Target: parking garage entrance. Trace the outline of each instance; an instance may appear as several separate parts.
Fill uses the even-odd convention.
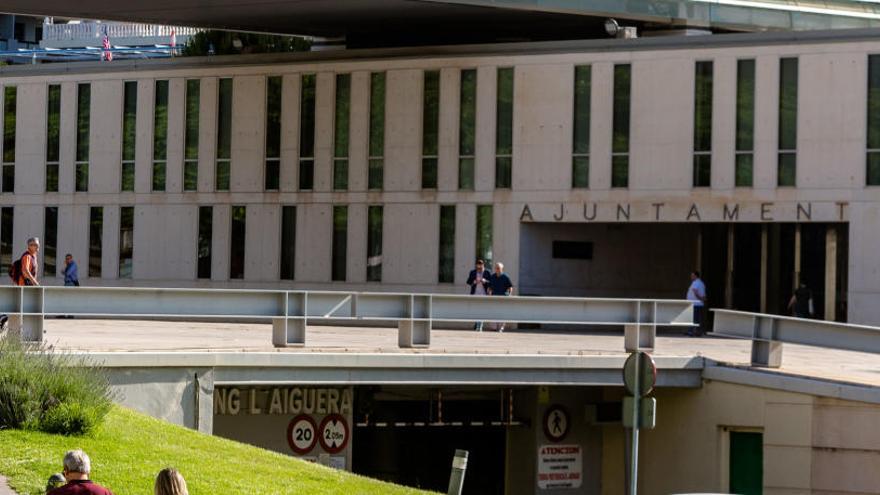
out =
[[[846,297],[848,262],[848,223],[741,223],[737,222],[713,223],[566,223],[530,222],[521,224],[520,251],[520,288],[523,295],[646,298],[684,298],[690,282],[689,272],[699,270],[707,287],[709,307],[778,314],[791,314],[788,305],[796,286],[803,282],[812,293],[814,318],[846,321],[847,306]]]

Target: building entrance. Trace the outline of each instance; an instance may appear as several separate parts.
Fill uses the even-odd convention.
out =
[[[521,223],[520,268],[521,294],[557,296],[648,298],[684,298],[689,282],[689,272],[699,270],[707,287],[709,307],[778,314],[791,314],[788,304],[796,288],[802,283],[812,292],[814,318],[846,321],[846,297],[848,262],[848,224],[842,223],[729,223]]]
[[[445,492],[448,486],[451,463],[456,448],[469,451],[467,473],[463,492],[498,495],[505,493],[505,461],[508,429],[523,428],[521,424],[509,417],[508,407],[511,392],[504,390],[457,390],[361,387],[356,389],[355,438],[353,449],[353,472],[404,485]]]

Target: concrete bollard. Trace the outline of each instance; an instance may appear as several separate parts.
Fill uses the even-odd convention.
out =
[[[456,449],[452,464],[449,486],[447,495],[461,495],[465,476],[465,472],[467,467],[468,451],[464,450]]]

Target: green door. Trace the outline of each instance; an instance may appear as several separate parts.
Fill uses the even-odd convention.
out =
[[[761,495],[763,483],[763,434],[758,432],[742,432],[730,431],[730,438],[729,466],[730,480],[729,493],[743,495]]]

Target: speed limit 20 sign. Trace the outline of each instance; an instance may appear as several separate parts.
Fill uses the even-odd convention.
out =
[[[318,440],[318,436],[316,422],[308,415],[302,414],[293,418],[290,423],[287,430],[287,440],[290,447],[296,454],[303,455],[307,454],[313,450]]]

